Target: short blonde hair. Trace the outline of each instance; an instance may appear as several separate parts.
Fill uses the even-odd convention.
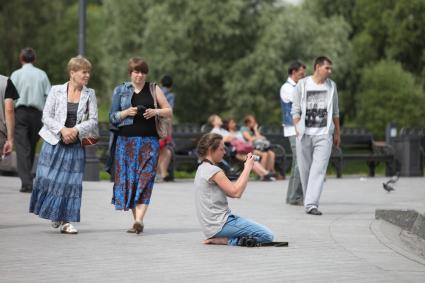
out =
[[[215,119],[218,118],[220,118],[218,115],[214,114],[210,116],[209,115],[208,122],[211,126],[215,126],[213,124]]]
[[[86,70],[91,71],[92,65],[89,60],[84,57],[80,55],[70,59],[67,66],[68,73],[72,71]]]

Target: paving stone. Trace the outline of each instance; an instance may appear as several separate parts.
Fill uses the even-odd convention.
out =
[[[242,199],[231,199],[229,203],[234,213],[254,220],[267,226],[274,232],[276,240],[289,241],[289,248],[250,248],[201,245],[203,237],[195,215],[193,182],[189,181],[155,184],[151,205],[145,219],[145,231],[142,235],[126,234],[126,230],[132,223],[130,212],[115,211],[111,203],[112,184],[108,182],[84,182],[81,221],[75,225],[79,230],[79,235],[61,235],[57,229],[51,228],[49,222],[28,213],[29,194],[19,193],[20,181],[15,177],[0,177],[0,282],[241,282],[422,282],[425,277],[425,264],[397,251],[391,243],[394,239],[387,237],[375,218],[375,209],[409,209],[425,212],[425,178],[400,178],[395,191],[389,194],[382,189],[382,184],[387,178],[373,178],[345,177],[341,179],[327,178],[322,196],[320,209],[324,214],[320,216],[307,215],[302,207],[286,205],[284,202],[288,181],[266,182],[250,182]]]

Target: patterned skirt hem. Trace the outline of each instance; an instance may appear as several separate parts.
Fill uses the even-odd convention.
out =
[[[82,185],[69,185],[57,183],[56,182],[38,177],[34,182],[34,186],[31,198],[29,212],[37,215],[42,218],[54,221],[79,222],[80,220],[81,195],[82,189]]]

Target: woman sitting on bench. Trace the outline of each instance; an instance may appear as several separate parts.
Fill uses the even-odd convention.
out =
[[[211,133],[215,133],[221,135],[225,143],[229,143],[236,149],[236,153],[235,158],[241,161],[245,161],[247,157],[247,153],[253,152],[254,148],[249,143],[244,141],[242,135],[238,136],[236,133],[230,133],[227,129],[222,128],[223,122],[219,115],[213,114],[208,118],[208,122],[212,127]],[[253,169],[254,173],[258,175],[261,181],[277,181],[273,174],[264,168],[262,164],[258,161],[254,161]],[[232,118],[228,121],[234,121]]]

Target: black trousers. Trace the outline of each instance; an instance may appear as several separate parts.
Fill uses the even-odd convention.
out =
[[[14,140],[17,159],[17,170],[23,186],[32,186],[33,180],[32,170],[35,156],[35,150],[39,137],[38,133],[42,126],[42,112],[35,108],[20,106],[15,109],[15,136]]]

